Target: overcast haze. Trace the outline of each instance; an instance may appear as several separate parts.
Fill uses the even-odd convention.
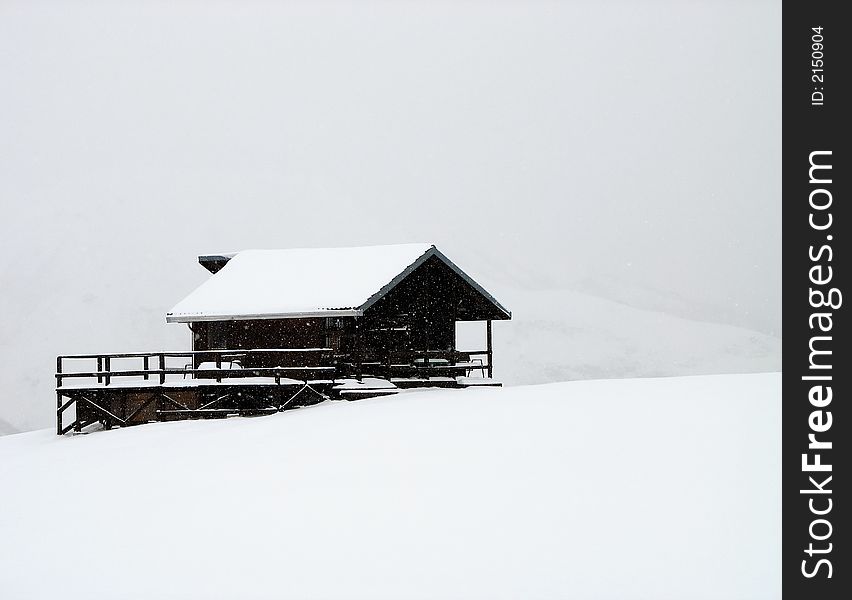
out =
[[[18,427],[49,426],[53,362],[56,353],[189,347],[186,329],[163,324],[163,313],[206,278],[194,257],[200,253],[254,248],[432,242],[500,294],[500,288],[577,291],[691,319],[732,325],[780,337],[780,2],[724,2],[280,3],[54,3],[1,1],[0,6],[0,282],[0,351],[3,363],[0,417]]]

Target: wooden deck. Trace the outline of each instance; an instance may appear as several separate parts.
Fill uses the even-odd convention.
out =
[[[409,387],[469,387],[473,385],[500,385],[487,378],[475,378],[479,383],[465,381],[472,372],[491,372],[486,363],[470,359],[470,354],[459,354],[457,363],[428,353],[412,360],[409,364],[365,363],[356,366],[335,359],[330,348],[231,350],[64,355],[56,358],[57,434],[62,435],[72,430],[78,432],[99,422],[106,429],[149,422],[268,414],[317,403],[330,398],[353,399],[392,394]],[[367,376],[387,378],[388,386],[345,386],[342,382],[351,381],[355,372]],[[287,366],[257,367],[252,364],[279,364]]]
[[[56,365],[57,433],[61,435],[71,430],[78,431],[98,422],[107,428],[157,421],[266,414],[319,402],[329,397],[336,373],[335,366],[324,364],[331,355],[331,350],[325,348],[250,351],[156,352],[69,355],[58,357]],[[268,358],[279,356],[284,367],[243,368],[239,362],[251,363],[252,353]],[[73,420],[66,424],[63,417],[73,407]]]

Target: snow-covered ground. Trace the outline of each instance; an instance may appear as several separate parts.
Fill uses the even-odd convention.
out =
[[[268,417],[160,424],[60,438],[48,430],[0,438],[0,594],[4,599],[39,598],[475,598],[751,599],[780,597],[780,375],[759,374],[577,382],[493,389],[407,391],[395,397],[325,404]]]

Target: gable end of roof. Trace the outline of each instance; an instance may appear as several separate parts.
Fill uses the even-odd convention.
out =
[[[507,320],[511,318],[511,312],[506,308],[495,298],[433,245],[415,261],[369,298],[365,303],[358,307],[363,312],[382,298],[414,271],[433,256],[441,261],[505,315]]]

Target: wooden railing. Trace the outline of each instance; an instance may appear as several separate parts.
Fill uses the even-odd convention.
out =
[[[153,379],[160,384],[165,384],[168,376],[189,377],[196,380],[213,379],[220,383],[223,378],[256,377],[272,377],[278,384],[283,377],[306,381],[316,376],[334,377],[336,370],[332,362],[332,350],[328,348],[295,348],[291,349],[275,349],[179,351],[61,355],[57,357],[55,374],[57,388],[62,387],[66,379],[94,379],[98,385],[108,386],[116,378],[137,378],[147,382]],[[286,366],[264,367],[251,367],[252,358],[262,357],[267,360],[280,356]],[[77,364],[87,360],[89,368],[70,370],[72,363]],[[182,359],[182,365],[175,366],[176,359]],[[203,363],[212,363],[209,367],[199,368]],[[126,364],[133,360],[132,367]]]
[[[200,384],[205,380],[221,381],[228,378],[267,377],[279,384],[283,378],[307,381],[319,378],[331,379],[357,371],[357,357],[353,354],[334,354],[331,348],[289,348],[285,349],[230,349],[214,350],[79,354],[58,356],[56,364],[56,387],[60,388],[72,381],[90,379],[95,386],[110,386],[117,378],[127,382],[131,378],[162,385],[176,377],[189,378]],[[421,375],[438,370],[481,371],[483,376],[492,377],[491,353],[487,350],[466,351],[444,350],[401,350],[374,356],[366,354],[360,358],[362,366],[381,365],[388,376],[397,368],[407,366],[412,373]],[[272,362],[277,366],[253,366],[252,363],[265,364]]]
[[[464,374],[470,371],[480,371],[483,377],[492,378],[491,352],[487,350],[460,351],[456,350],[400,350],[384,351],[365,352],[361,357],[360,367],[365,373],[387,377],[398,376],[403,372],[407,372],[416,377],[430,376],[430,372],[439,372],[449,374]],[[357,352],[334,355],[335,361],[344,372],[357,373],[359,367]]]
[[[60,355],[56,359],[57,433],[62,434],[73,428],[77,431],[99,420],[106,427],[175,417],[198,418],[222,414],[264,414],[326,398],[328,393],[342,377],[361,376],[362,372],[376,376],[441,380],[447,376],[470,375],[471,371],[491,376],[491,352],[442,350],[390,352],[376,357],[354,354],[334,354],[331,348],[294,348],[290,349],[237,349]],[[74,406],[74,420],[69,425],[63,425],[63,413]]]

